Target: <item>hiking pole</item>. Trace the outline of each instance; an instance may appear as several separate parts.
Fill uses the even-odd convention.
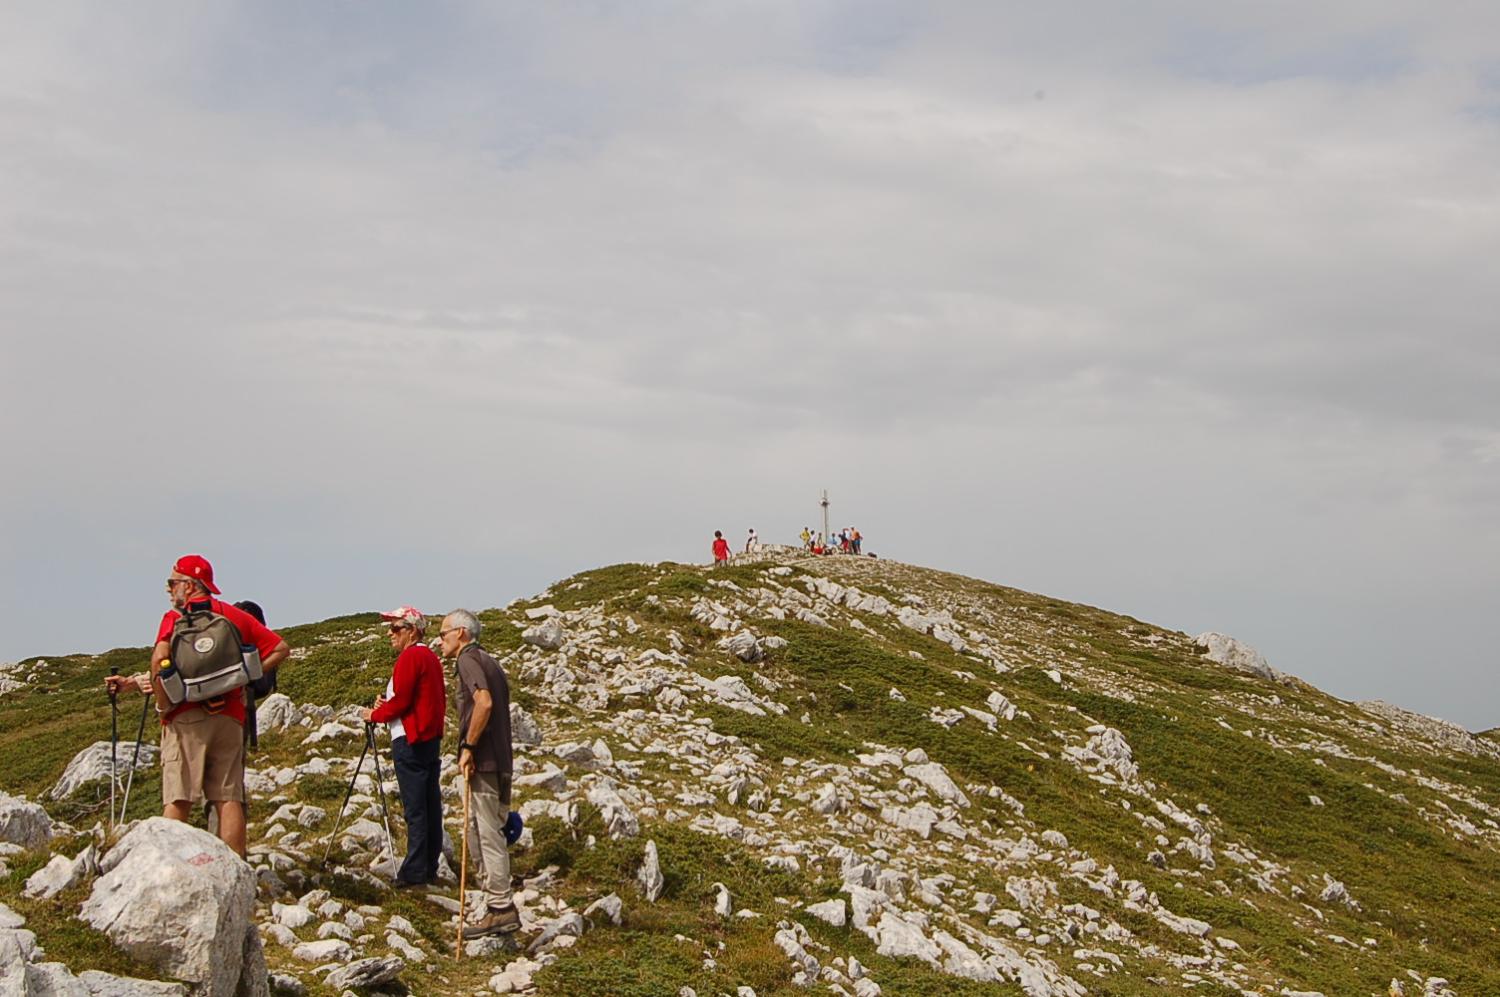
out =
[[[392,878],[395,879],[399,870],[388,818],[388,803],[384,785],[383,771],[378,748],[375,744],[375,726],[373,722],[366,722],[367,744],[374,749],[374,761],[381,805],[382,818],[386,835],[391,864]]]
[[[467,846],[469,830],[471,790],[471,782],[466,775],[465,780],[464,809],[461,840],[462,839],[461,854],[459,905],[456,950],[455,959],[461,959],[465,911],[465,900],[467,861]]]
[[[328,840],[321,866],[326,868],[332,845],[353,792],[354,786],[366,755],[370,747],[370,740],[367,736],[364,748],[351,775],[348,787],[333,829]]]
[[[117,693],[114,683],[109,683],[109,696],[111,708],[111,774],[110,813],[109,824],[112,832],[115,825],[117,778],[117,755],[118,721]],[[118,677],[119,669],[118,665],[111,665],[109,671],[112,678]]]
[[[132,759],[127,779],[123,801],[120,808],[120,818],[122,823],[124,822],[132,787],[134,772],[138,764],[147,716],[153,700],[153,695],[149,693],[143,697],[143,707]]]

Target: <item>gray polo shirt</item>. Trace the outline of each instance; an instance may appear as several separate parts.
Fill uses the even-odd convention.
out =
[[[474,706],[474,693],[481,689],[488,690],[492,703],[492,710],[487,726],[473,745],[476,772],[496,773],[508,780],[513,773],[508,681],[503,670],[493,657],[475,643],[470,643],[459,654],[456,664],[459,690],[459,733],[461,739],[467,737]]]

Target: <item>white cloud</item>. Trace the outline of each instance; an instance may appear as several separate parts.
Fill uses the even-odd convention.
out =
[[[1236,629],[1282,666],[1345,695],[1379,695],[1474,724],[1493,724],[1495,708],[1465,691],[1486,672],[1479,621],[1497,593],[1497,298],[1490,272],[1497,244],[1494,14],[1460,6],[1228,7],[1065,8],[819,4],[597,9],[477,5],[421,14],[369,5],[284,8],[223,3],[169,16],[49,5],[0,13],[0,393],[6,466],[6,598],[28,616],[69,585],[104,610],[77,642],[97,647],[131,639],[156,607],[153,579],[178,548],[203,548],[291,619],[408,600],[500,603],[573,570],[625,557],[696,557],[712,528],[794,534],[823,486],[887,553],[1143,615],[1172,627]],[[184,470],[176,454],[203,433],[220,451]],[[0,653],[73,650],[26,636]],[[1441,658],[1412,679],[1411,661],[1435,645]]]

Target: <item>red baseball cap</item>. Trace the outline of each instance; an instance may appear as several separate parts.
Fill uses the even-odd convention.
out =
[[[202,583],[213,594],[221,594],[220,589],[214,584],[212,566],[202,555],[186,555],[179,558],[172,568],[175,573],[191,578]]]

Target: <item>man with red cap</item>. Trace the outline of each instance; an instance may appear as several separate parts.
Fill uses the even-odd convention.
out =
[[[408,854],[394,878],[398,889],[436,882],[443,840],[440,781],[441,747],[446,709],[446,687],[440,659],[423,641],[427,618],[410,605],[380,614],[388,623],[391,646],[398,654],[385,695],[378,699],[374,708],[360,711],[365,722],[389,724],[393,757],[408,833]]]
[[[172,608],[165,613],[158,628],[149,673],[131,677],[112,676],[105,681],[113,693],[130,684],[154,695],[162,726],[161,742],[163,815],[173,820],[188,821],[193,807],[207,799],[217,815],[220,838],[243,857],[246,851],[244,780],[246,707],[242,687],[210,701],[172,704],[158,676],[169,656],[173,628],[184,613],[206,609],[227,619],[239,633],[241,645],[252,645],[259,651],[263,672],[272,673],[290,653],[286,642],[248,613],[219,599],[211,564],[200,555],[186,555],[176,561],[165,585]]]

